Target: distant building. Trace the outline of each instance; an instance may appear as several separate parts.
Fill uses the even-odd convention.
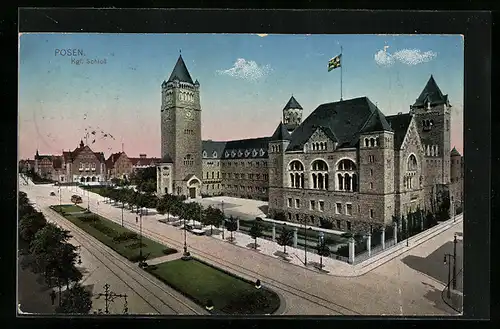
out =
[[[125,179],[129,178],[133,170],[133,165],[131,159],[127,156],[125,152],[117,152],[119,153],[114,153],[110,155],[108,159],[106,160],[107,180],[114,178]]]
[[[147,157],[147,155],[145,154],[141,154],[140,153],[139,158],[130,158],[130,160],[132,164],[132,169],[134,170],[146,168],[150,167],[154,167],[160,162],[160,158],[151,157]]]
[[[102,152],[94,152],[88,145],[84,145],[83,141],[81,141],[78,147],[71,151],[64,151],[63,154],[61,164],[63,174],[61,176],[59,182],[75,182],[86,183],[93,182],[93,183],[106,181],[106,169],[104,153]]]

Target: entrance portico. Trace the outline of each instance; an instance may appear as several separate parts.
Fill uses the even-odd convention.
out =
[[[202,183],[200,179],[193,174],[190,174],[192,175],[188,175],[183,181],[187,184],[185,185],[186,191],[188,193],[185,193],[189,200],[190,199],[201,198],[201,191]]]

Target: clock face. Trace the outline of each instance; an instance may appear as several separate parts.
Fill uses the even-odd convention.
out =
[[[186,111],[185,115],[186,119],[192,119],[193,116],[192,111],[188,110],[189,111]]]

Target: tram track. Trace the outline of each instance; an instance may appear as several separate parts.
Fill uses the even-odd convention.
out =
[[[190,251],[193,256],[199,255],[209,262],[222,268],[228,269],[232,272],[252,280],[259,279],[269,287],[273,287],[305,300],[341,315],[361,315],[361,313],[325,298],[317,296],[288,284],[279,281],[270,277],[244,267],[233,262],[227,261],[222,262],[216,257],[198,248],[190,247]],[[153,231],[143,226],[142,230],[146,237],[150,238],[159,242],[179,249],[183,247],[183,243],[162,234]],[[124,225],[135,232],[139,232],[141,226],[132,222],[124,221]],[[120,223],[119,219],[110,218],[112,214],[107,213],[107,219],[116,223]],[[336,308],[332,307],[333,304]]]
[[[102,245],[102,243],[93,237],[89,236],[86,232],[53,210],[47,207],[45,210],[47,217],[63,227],[71,231],[74,239],[105,267],[147,304],[159,314],[166,314],[164,311],[165,307],[171,311],[174,315],[181,315],[184,313],[165,302],[162,297],[147,287],[136,278],[139,277],[151,284],[155,289],[167,295],[181,305],[197,315],[201,313],[196,310],[173,294],[165,289],[163,283],[157,283],[148,277],[146,272],[132,264],[127,260],[123,260],[116,252],[107,250],[107,246]],[[142,290],[147,293],[145,294],[137,290]],[[112,268],[117,267],[118,271]],[[153,298],[146,298],[148,296]]]

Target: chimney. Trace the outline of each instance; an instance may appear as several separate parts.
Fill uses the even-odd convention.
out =
[[[146,158],[146,154],[141,154],[138,156],[142,159]]]

